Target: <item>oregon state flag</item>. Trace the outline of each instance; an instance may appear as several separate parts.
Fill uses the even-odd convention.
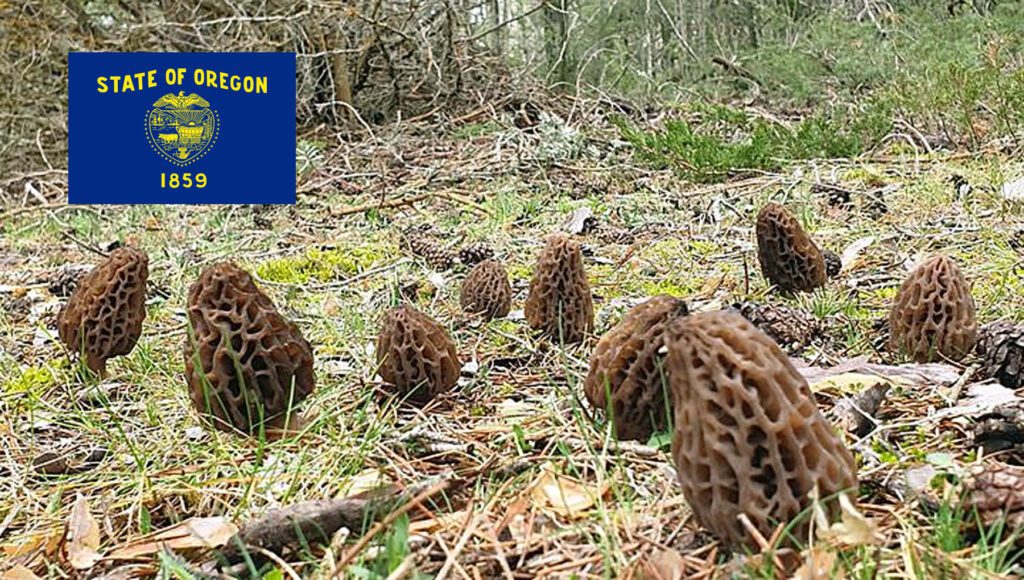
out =
[[[296,192],[295,153],[296,140],[295,53],[69,53],[69,203],[77,204],[294,203]]]

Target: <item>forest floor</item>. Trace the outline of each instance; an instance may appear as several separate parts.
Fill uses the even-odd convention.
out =
[[[1024,222],[1020,210],[1000,195],[1003,183],[1024,174],[1024,165],[1001,154],[930,154],[894,144],[855,160],[788,163],[783,171],[736,175],[716,184],[694,184],[640,163],[596,103],[566,100],[549,113],[510,100],[441,126],[426,123],[379,128],[355,141],[315,134],[300,137],[299,198],[295,207],[95,207],[29,205],[0,212],[0,560],[52,577],[105,574],[199,577],[211,555],[180,538],[184,523],[202,522],[213,544],[271,509],[310,499],[344,498],[384,483],[430,491],[429,497],[383,526],[342,530],[329,548],[304,546],[274,561],[255,553],[235,573],[264,577],[456,578],[637,577],[643,564],[691,576],[725,572],[771,578],[778,559],[732,556],[693,521],[678,486],[666,435],[645,443],[614,443],[601,413],[590,408],[580,391],[594,344],[630,307],[655,294],[672,293],[698,312],[750,301],[799,307],[824,323],[822,333],[795,354],[803,366],[854,370],[864,363],[902,364],[884,349],[880,325],[903,277],[920,258],[939,251],[953,256],[971,283],[981,323],[1024,314],[1024,283],[1020,275]],[[866,538],[827,541],[802,556],[847,576],[998,577],[1014,570],[1013,537],[968,534],[968,518],[954,509],[958,481],[979,458],[963,398],[971,393],[972,357],[959,366],[936,367],[920,381],[897,382],[878,412],[878,426],[864,437],[846,436],[859,461],[861,523],[874,531]],[[249,440],[206,428],[191,406],[183,376],[186,290],[202,268],[224,259],[242,265],[315,347],[317,390],[303,405],[308,421],[302,432],[276,441]],[[56,337],[55,316],[81,271],[96,263],[114,241],[136,245],[150,254],[149,316],[135,351],[110,363],[110,378],[98,385],[82,383]],[[383,310],[409,299],[451,331],[465,367],[460,386],[423,409],[402,404],[387,394],[375,376],[373,345]],[[527,286],[545,234],[568,229],[574,210],[592,211],[578,236],[595,297],[596,335],[581,345],[560,346],[534,335],[521,316]],[[753,228],[756,211],[768,200],[786,203],[821,246],[843,255],[843,271],[822,290],[791,299],[771,293],[758,268]],[[465,267],[436,271],[401,245],[400,230],[432,223],[452,250],[472,241],[489,243],[512,276],[513,314],[486,324],[459,311],[458,289]],[[812,384],[823,410],[865,384],[845,380]],[[68,527],[87,531],[85,544],[66,540]],[[950,180],[956,174],[973,186],[962,195]],[[178,538],[161,549],[152,532]],[[67,459],[58,469],[41,466],[56,457]]]

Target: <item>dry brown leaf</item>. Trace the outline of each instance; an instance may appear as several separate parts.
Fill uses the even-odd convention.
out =
[[[210,549],[224,546],[238,531],[238,527],[225,517],[207,517],[205,518],[191,518],[178,524],[143,537],[123,545],[112,551],[109,556],[112,559],[128,559],[157,553],[165,547],[174,550],[184,550],[202,548]]]
[[[61,542],[64,537],[63,527],[58,527],[30,536],[14,543],[5,544],[0,547],[0,555],[10,559],[28,555],[40,550],[45,559],[52,559],[60,547]]]
[[[467,521],[468,514],[468,510],[461,510],[446,514],[439,514],[434,517],[422,520],[414,521],[409,524],[409,534],[426,534],[435,532],[440,530],[449,529],[453,526],[458,526]]]
[[[821,540],[831,541],[844,546],[853,546],[875,544],[879,543],[881,539],[875,523],[864,516],[854,505],[846,493],[841,493],[838,498],[841,512],[841,521],[830,524],[820,501],[814,501],[814,513],[817,530],[817,535]]]
[[[369,468],[351,477],[340,486],[339,493],[334,497],[341,498],[354,496],[380,487],[389,483],[390,479],[387,475],[375,468]]]
[[[531,489],[531,495],[535,503],[543,508],[548,508],[565,517],[578,518],[583,516],[607,490],[607,486],[600,488],[585,485],[564,475],[555,473],[549,469],[545,469]]]
[[[837,557],[835,553],[830,551],[816,550],[812,549],[804,562],[789,579],[792,580],[842,580],[845,576],[844,572],[841,568],[833,574]]]
[[[842,250],[840,258],[843,270],[849,270],[852,265],[856,261],[863,251],[873,244],[876,239],[872,236],[868,236],[857,239],[848,245]]]
[[[13,567],[0,573],[0,580],[40,580],[38,576],[29,569],[20,565],[16,565]]]
[[[632,578],[636,580],[682,580],[686,578],[686,563],[681,554],[674,550],[660,550],[638,562],[634,568]]]
[[[67,559],[71,566],[77,570],[85,570],[90,568],[103,557],[99,554],[100,537],[99,525],[90,513],[88,502],[85,497],[79,494],[76,499],[68,520],[66,541]]]

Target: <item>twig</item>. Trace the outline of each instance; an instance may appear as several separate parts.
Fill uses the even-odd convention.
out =
[[[447,556],[444,564],[436,576],[437,580],[442,580],[446,578],[453,565],[456,564],[458,556],[463,550],[470,537],[476,529],[479,523],[480,518],[480,514],[473,513],[471,506],[469,514],[470,519],[452,550]]]
[[[9,219],[19,215],[39,210],[50,210],[60,208],[66,206],[67,202],[59,202],[40,205],[29,206],[13,209],[1,214],[0,215],[0,223],[2,223]]]
[[[743,67],[720,56],[715,56],[710,60],[714,63],[722,67],[725,71],[729,73],[747,80],[758,86],[763,86],[760,80],[749,71]]]
[[[283,508],[272,510],[256,520],[247,524],[232,538],[221,552],[221,557],[227,562],[233,564],[243,560],[245,552],[263,549],[275,552],[302,542],[328,542],[335,532],[344,527],[356,529],[362,526],[377,510],[388,509],[400,500],[405,493],[392,491],[391,494],[330,500],[314,500],[297,503]],[[339,566],[343,567],[369,540],[375,533],[424,499],[451,485],[451,479],[444,479],[432,485],[372,528],[370,533],[352,550]]]
[[[490,211],[482,206],[466,197],[451,191],[446,191],[444,192],[438,192],[436,195],[464,205],[474,211],[482,214],[487,217],[491,217],[492,215]]]
[[[418,506],[426,499],[448,488],[451,484],[451,480],[446,479],[436,483],[417,495],[411,500],[374,525],[352,548],[348,550],[338,563],[336,572],[331,577],[336,578],[343,573],[349,563],[367,546],[371,539],[401,516],[413,508]]]
[[[510,24],[529,16],[543,8],[546,4],[546,2],[541,2],[529,10],[497,24],[471,37],[459,39],[457,42],[472,42],[484,37]]]
[[[433,194],[425,193],[396,199],[388,201],[377,201],[336,211],[331,214],[334,216],[341,216],[388,208],[412,204],[428,198]]]
[[[79,239],[66,231],[61,231],[60,233],[61,237],[67,239],[86,250],[105,258],[109,256],[109,253],[102,250],[98,247],[92,244],[90,244]]]

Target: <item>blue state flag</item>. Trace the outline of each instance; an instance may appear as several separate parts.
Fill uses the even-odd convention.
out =
[[[288,204],[296,202],[295,150],[296,140],[296,58],[294,53],[69,53],[69,202],[75,204],[226,204],[241,203]]]

